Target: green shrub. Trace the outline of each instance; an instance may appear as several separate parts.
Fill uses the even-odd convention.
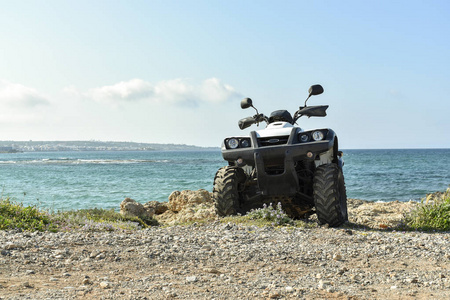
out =
[[[0,230],[19,229],[29,231],[46,231],[44,230],[54,231],[56,230],[55,226],[52,224],[50,215],[45,212],[40,212],[35,206],[31,206],[25,207],[22,204],[13,202],[8,198],[4,199],[0,199]]]
[[[263,208],[257,209],[252,210],[247,213],[248,218],[252,220],[263,220],[270,223],[274,226],[278,225],[278,226],[282,225],[293,224],[293,221],[282,209],[281,203],[278,203],[274,209],[271,202],[269,206],[264,204]]]
[[[29,206],[25,207],[20,203],[15,203],[7,199],[0,199],[0,230],[18,229],[28,231],[69,231],[73,230],[92,231],[136,230],[159,224],[154,218],[148,218],[128,217],[116,212],[112,209],[108,210],[95,208],[53,213],[49,213],[45,211],[41,211],[35,206]]]
[[[79,229],[86,231],[111,231],[119,229],[130,230],[148,227],[158,225],[158,222],[152,218],[143,218],[123,216],[123,215],[111,209],[110,210],[94,208],[92,209],[85,209],[55,213],[53,216],[53,220],[59,224],[62,230],[70,230],[70,228]]]
[[[434,197],[431,201],[422,200],[422,203],[415,209],[408,214],[405,219],[406,221],[406,225],[412,229],[430,231],[436,230],[441,231],[446,231],[450,230],[450,187],[442,195],[438,197]]]

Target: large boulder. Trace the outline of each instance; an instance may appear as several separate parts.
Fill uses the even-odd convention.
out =
[[[155,213],[155,209],[151,208],[146,208],[141,204],[130,198],[125,198],[120,205],[120,213],[125,216],[144,217],[153,217]]]
[[[209,220],[216,219],[217,215],[216,215],[214,206],[202,204],[201,205],[185,208],[178,212],[174,212],[169,210],[164,213],[160,215],[156,215],[154,216],[157,221],[165,224],[172,225],[197,221],[205,220]]]
[[[182,210],[187,207],[190,207],[201,204],[213,204],[212,198],[210,193],[203,189],[196,191],[187,190],[181,191],[175,191],[170,194],[168,206],[169,210],[174,212],[178,212]]]
[[[167,202],[149,201],[143,205],[130,198],[126,198],[120,205],[120,213],[127,216],[146,217],[154,217],[158,222],[171,225],[172,224],[183,223],[202,220],[215,219],[217,216],[215,212],[214,204],[211,193],[205,190],[201,189],[196,191],[187,190],[181,191],[175,191],[170,194]]]
[[[188,190],[180,191],[175,191],[170,194],[168,205],[167,203],[168,210],[162,214],[155,215],[155,218],[161,223],[165,223],[170,225],[195,221],[215,219],[217,216],[215,212],[214,204],[211,193],[203,189],[195,191]]]
[[[168,210],[168,203],[166,202],[150,201],[146,203],[142,206],[147,210],[152,210],[154,211],[156,215],[162,214]]]

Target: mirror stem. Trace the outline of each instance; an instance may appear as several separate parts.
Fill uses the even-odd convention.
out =
[[[309,95],[305,101],[304,106],[305,108],[307,106],[306,103],[311,96],[311,94],[309,94]]]

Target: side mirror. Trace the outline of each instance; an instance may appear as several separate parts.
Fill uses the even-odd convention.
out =
[[[322,86],[318,84],[316,85],[312,85],[309,89],[309,94],[306,100],[305,99],[304,107],[306,107],[306,104],[309,98],[313,95],[317,95],[322,94],[324,90]]]
[[[252,104],[252,100],[249,98],[244,98],[241,102],[241,108],[244,109],[254,106]]]
[[[308,90],[310,96],[313,95],[318,95],[323,93],[324,91],[323,87],[320,85],[313,85],[309,88],[309,92]]]

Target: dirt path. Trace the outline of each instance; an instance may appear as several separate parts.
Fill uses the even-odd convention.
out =
[[[403,212],[409,209],[414,203],[369,203],[357,200],[349,200],[350,223],[339,229],[320,227],[308,229],[243,226],[213,222],[201,225],[158,227],[127,233],[110,232],[100,233],[73,232],[69,233],[28,233],[0,232],[0,299],[255,299],[450,299],[450,254],[449,233],[399,232],[385,229],[400,223]]]

